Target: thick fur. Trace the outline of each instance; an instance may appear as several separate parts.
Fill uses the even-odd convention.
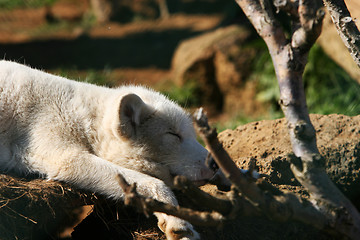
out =
[[[116,180],[117,174],[122,174],[129,183],[137,182],[138,190],[142,195],[178,206],[176,198],[170,189],[173,175],[183,175],[196,182],[201,182],[212,177],[214,173],[204,165],[207,152],[196,140],[191,118],[176,104],[157,92],[142,87],[126,86],[115,89],[111,89],[73,81],[39,71],[17,63],[6,61],[0,61],[0,168],[2,172],[21,174],[37,173],[47,178],[67,182],[77,187],[95,192],[116,199],[123,199],[123,193]],[[159,226],[169,239],[198,239],[199,235],[188,222],[162,213],[155,213],[159,221]]]

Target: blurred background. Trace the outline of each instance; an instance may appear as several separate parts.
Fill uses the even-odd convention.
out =
[[[213,123],[221,130],[256,120],[278,118],[283,116],[278,104],[279,92],[272,63],[265,44],[258,36],[234,0],[31,0],[0,0],[0,58],[14,61],[76,80],[114,87],[124,84],[142,84],[159,90],[190,110],[203,105],[209,114]],[[356,115],[360,114],[360,71],[351,58],[327,15],[324,21],[323,32],[316,45],[312,48],[304,76],[304,81],[310,113]],[[360,3],[356,0],[347,0],[346,3],[354,19],[360,19]]]

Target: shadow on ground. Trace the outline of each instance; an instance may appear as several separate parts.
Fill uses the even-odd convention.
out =
[[[170,69],[172,56],[177,46],[182,40],[196,35],[200,33],[189,29],[182,29],[180,30],[154,31],[143,32],[129,35],[122,38],[91,38],[86,35],[81,36],[73,40],[64,39],[50,40],[39,40],[25,43],[13,44],[0,44],[0,54],[1,58],[27,64],[42,69],[75,68],[79,70],[92,69],[104,69],[104,67],[114,68],[127,67],[139,68],[150,67],[154,67],[162,69]]]

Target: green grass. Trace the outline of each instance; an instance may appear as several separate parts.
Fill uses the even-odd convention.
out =
[[[30,36],[34,38],[41,36],[51,36],[55,34],[60,31],[68,31],[68,32],[72,31],[75,27],[73,23],[71,23],[64,21],[59,21],[61,22],[47,23],[43,24],[33,29],[28,30],[26,29],[21,30],[23,31],[27,31]]]
[[[105,71],[100,72],[92,70],[88,72],[87,77],[86,75],[85,79],[79,79],[82,81],[93,84],[101,86],[113,87],[113,84],[110,79],[110,72],[106,69],[103,70]]]
[[[84,73],[79,72],[76,68],[70,69],[57,69],[53,70],[54,74],[59,75],[63,77],[75,80],[80,82],[84,82],[94,84],[99,86],[114,87],[115,83],[112,78],[111,75],[112,70],[106,67],[102,70],[97,70],[89,69]]]
[[[304,82],[309,110],[312,113],[326,114],[337,113],[352,116],[360,114],[360,85],[354,80],[340,67],[336,63],[326,56],[322,49],[316,45],[311,50],[309,56],[310,60],[306,67],[304,75]]]
[[[81,20],[75,21],[57,20],[49,22],[45,24],[39,25],[37,28],[28,30],[28,34],[35,38],[41,36],[46,36],[50,37],[57,33],[57,32],[61,32],[61,31],[70,33],[76,31],[80,31],[84,33],[91,29],[96,23],[96,19],[92,12],[88,11],[82,16]],[[27,28],[23,30],[27,31]]]
[[[318,45],[314,45],[309,54],[309,60],[304,72],[303,79],[308,108],[310,113],[327,114],[335,113],[342,114],[352,116],[360,114],[360,85],[348,75],[345,71],[326,55]],[[270,56],[264,43],[257,46],[264,49],[258,56],[253,65],[253,73],[252,77],[258,81],[258,90],[257,99],[265,103],[270,103],[270,115],[274,118],[282,116],[281,110],[278,104],[278,100],[280,95],[278,86],[274,70]]]
[[[39,7],[52,5],[56,0],[0,0],[0,8],[3,9],[7,9],[9,10],[17,8],[37,8]]]
[[[167,96],[171,99],[175,101],[183,107],[188,108],[195,107],[200,107],[199,87],[197,82],[195,81],[189,81],[181,87],[177,86],[172,82],[171,81],[167,81],[168,83],[164,86],[159,89],[163,94]]]
[[[326,55],[318,45],[314,45],[309,54],[309,60],[304,72],[303,78],[308,107],[310,113],[325,114],[330,114],[334,113],[352,116],[360,114],[360,85],[348,75],[345,71]],[[225,122],[219,122],[214,124],[219,131],[226,129],[233,129],[242,124],[263,119],[274,119],[284,117],[283,113],[278,103],[280,96],[279,89],[272,62],[267,49],[264,43],[259,41],[248,45],[258,50],[257,56],[251,67],[253,72],[247,81],[257,81],[257,99],[267,105],[269,110],[267,116],[257,117],[256,119],[248,116],[240,112],[235,113],[230,119]],[[195,81],[191,81],[183,87],[178,87],[173,84],[167,84],[161,91],[184,107],[199,107],[199,102],[198,87]]]
[[[284,116],[278,103],[280,96],[279,88],[278,86],[273,64],[270,56],[266,46],[262,41],[257,41],[250,45],[250,47],[255,47],[259,51],[255,60],[252,67],[253,74],[249,78],[250,81],[257,81],[257,90],[256,99],[261,102],[268,105],[268,118],[273,119],[280,118]]]

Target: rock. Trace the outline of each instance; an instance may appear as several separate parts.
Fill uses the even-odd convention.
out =
[[[249,73],[249,64],[256,54],[256,50],[252,48],[243,48],[242,44],[251,37],[251,31],[237,25],[232,25],[183,41],[177,48],[174,55],[172,63],[172,72],[174,81],[181,87],[191,81],[196,81],[197,85],[199,89],[198,94],[202,104],[205,103],[210,106],[209,109],[210,113],[222,110],[227,103],[227,95],[235,89],[238,90],[242,85],[244,80]]]

